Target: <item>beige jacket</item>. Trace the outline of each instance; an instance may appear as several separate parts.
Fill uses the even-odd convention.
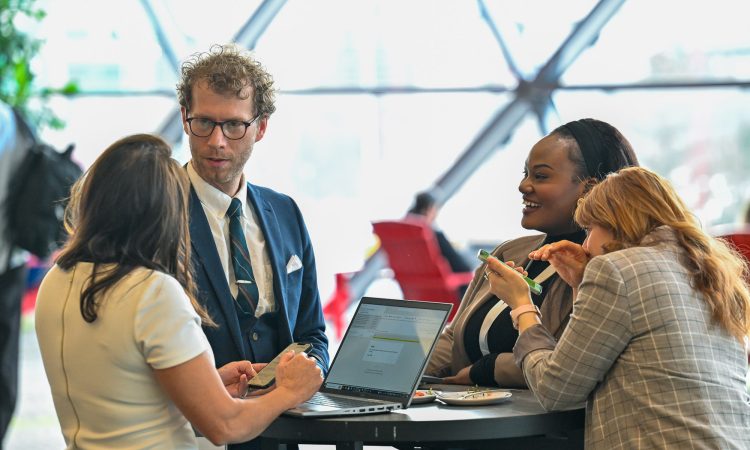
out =
[[[475,275],[464,296],[458,311],[452,322],[442,332],[425,373],[429,375],[442,377],[454,375],[463,368],[472,364],[465,350],[464,337],[465,327],[469,319],[481,305],[494,296],[489,290],[489,285],[482,276],[486,265],[482,264],[475,270]],[[542,323],[556,338],[560,337],[568,321],[572,308],[572,289],[558,277],[551,284],[541,307]],[[529,262],[528,254],[541,245],[547,235],[538,235],[523,237],[505,242],[493,250],[492,254],[502,261],[511,261],[524,266]],[[521,370],[515,364],[512,353],[500,353],[495,363],[494,378],[500,387],[527,387]]]

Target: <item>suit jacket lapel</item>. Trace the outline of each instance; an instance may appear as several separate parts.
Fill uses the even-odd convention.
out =
[[[243,341],[236,315],[234,300],[228,285],[209,225],[202,206],[196,193],[191,185],[190,202],[190,231],[193,250],[200,260],[202,268],[206,273],[214,291],[215,297],[225,317],[230,334],[241,355],[246,359],[248,354]]]
[[[273,282],[274,296],[279,318],[283,318],[288,323],[284,298],[286,275],[286,265],[285,254],[283,250],[281,233],[276,215],[271,206],[255,187],[251,184],[247,182],[247,191],[248,201],[252,204],[258,218],[259,224],[265,238],[269,259],[273,268]],[[289,327],[279,327],[281,333]]]

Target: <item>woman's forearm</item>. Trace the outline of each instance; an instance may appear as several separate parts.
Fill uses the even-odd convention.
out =
[[[254,439],[264,430],[283,412],[297,405],[299,396],[282,388],[277,388],[262,396],[244,399],[233,399],[234,405],[228,411],[234,411],[234,413],[222,418],[215,430],[216,432],[213,436],[205,435],[216,445],[221,445],[229,443],[244,442]]]

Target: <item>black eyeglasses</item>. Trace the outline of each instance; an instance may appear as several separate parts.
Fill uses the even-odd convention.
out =
[[[234,140],[242,139],[245,135],[248,127],[252,125],[260,116],[260,114],[248,122],[237,120],[231,120],[219,122],[204,118],[198,118],[194,117],[185,119],[192,134],[198,137],[206,137],[210,136],[217,125],[221,128],[222,132],[227,139]]]

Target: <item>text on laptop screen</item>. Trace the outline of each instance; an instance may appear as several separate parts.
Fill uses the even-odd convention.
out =
[[[325,383],[325,388],[387,394],[401,394],[410,395],[416,378],[420,375],[427,356],[442,325],[447,312],[438,310],[411,307],[370,304],[360,304],[338,353]]]

